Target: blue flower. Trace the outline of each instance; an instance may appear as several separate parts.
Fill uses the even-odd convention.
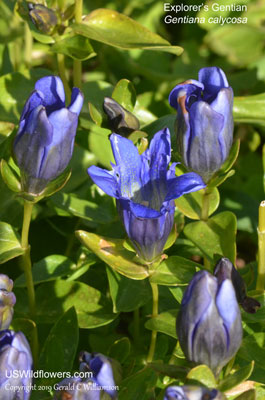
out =
[[[16,302],[16,298],[13,292],[12,291],[13,286],[13,282],[7,275],[1,274],[0,275],[0,330],[3,330],[8,328],[11,323],[13,316],[14,311],[13,308]]]
[[[30,348],[26,338],[22,332],[16,332],[9,330],[0,331],[0,398],[7,400],[19,399],[28,400],[30,397],[30,392],[32,380],[32,372],[33,362]]]
[[[177,137],[178,149],[184,163],[188,169],[196,172],[202,176],[205,182],[209,181],[215,172],[219,170],[229,154],[233,138],[233,117],[232,113],[233,103],[233,90],[229,85],[226,77],[224,73],[220,68],[214,67],[202,68],[199,72],[199,81],[193,80],[189,80],[177,85],[171,92],[169,96],[169,104],[177,110]]]
[[[59,77],[53,76],[47,76],[37,81],[35,85],[35,89],[31,94],[24,107],[20,120],[18,132],[14,142],[14,152],[17,163],[21,171],[22,187],[24,191],[36,195],[42,192],[49,182],[58,177],[64,170],[67,166],[72,156],[75,136],[78,123],[78,116],[81,110],[83,103],[83,96],[79,89],[74,88],[72,92],[71,104],[67,109],[65,106],[65,95],[62,81]]]
[[[216,277],[206,271],[199,271],[194,276],[184,294],[182,301],[180,310],[177,321],[177,331],[180,344],[183,351],[188,360],[200,364],[206,364],[212,369],[214,373],[218,374],[223,366],[235,355],[241,345],[242,337],[242,324],[240,311],[232,281],[227,277],[220,274]]]
[[[127,233],[134,246],[136,251],[141,258],[147,261],[152,261],[161,254],[174,222],[174,211],[175,207],[174,200],[184,194],[204,188],[205,185],[200,176],[194,173],[185,174],[179,177],[175,176],[175,163],[168,169],[171,157],[171,143],[169,130],[165,128],[155,134],[148,149],[141,155],[131,141],[116,134],[112,134],[110,138],[112,149],[116,163],[113,167],[112,171],[106,170],[93,166],[88,169],[88,173],[92,179],[103,191],[117,200],[117,207],[121,216]]]
[[[207,400],[225,400],[225,396],[222,393],[215,389],[210,389],[203,387],[194,386],[190,386],[186,385],[188,386],[169,386],[166,390],[164,398],[164,400]]]

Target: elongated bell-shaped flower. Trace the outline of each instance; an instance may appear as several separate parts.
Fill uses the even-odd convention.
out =
[[[226,398],[221,392],[215,389],[210,389],[203,387],[196,386],[192,386],[186,385],[188,386],[169,386],[166,390],[164,398],[164,400],[225,400]]]
[[[13,316],[14,311],[13,308],[16,302],[16,298],[13,292],[12,293],[13,286],[13,282],[7,275],[1,274],[0,275],[0,330],[4,330],[8,328],[11,323]]]
[[[6,400],[27,400],[30,398],[30,394],[32,379],[32,372],[33,362],[30,348],[26,338],[22,332],[16,332],[9,330],[0,331],[0,398]]]
[[[168,168],[171,157],[171,143],[169,130],[165,128],[155,134],[148,149],[140,155],[131,141],[116,134],[112,134],[110,138],[112,149],[116,163],[111,171],[92,166],[88,169],[88,173],[92,179],[103,191],[117,200],[117,206],[123,221],[127,234],[140,258],[148,262],[152,261],[161,254],[174,222],[175,199],[185,194],[204,188],[205,185],[200,176],[194,173],[188,173],[178,177],[175,176],[175,163]]]
[[[22,188],[25,192],[37,195],[41,193],[48,183],[58,177],[66,168],[72,156],[74,142],[78,121],[78,116],[81,110],[83,103],[83,95],[78,88],[74,88],[72,92],[71,104],[67,109],[65,106],[65,96],[63,84],[60,78],[55,76],[47,76],[37,81],[35,85],[35,89],[31,94],[25,105],[20,119],[19,128],[13,147],[16,160],[21,172],[22,184]]]
[[[215,374],[218,374],[223,366],[235,355],[241,345],[242,337],[242,324],[240,311],[232,281],[228,278],[218,278],[206,271],[199,271],[194,276],[184,294],[182,301],[180,310],[177,321],[177,331],[180,344],[183,351],[188,360],[200,364],[205,364],[209,366]]]
[[[178,150],[186,167],[190,170],[194,171],[201,175],[206,183],[211,179],[215,172],[219,170],[227,158],[229,154],[233,138],[233,117],[232,113],[233,103],[233,90],[229,85],[225,74],[220,68],[216,67],[202,68],[199,72],[199,80],[189,80],[179,84],[172,90],[169,96],[169,104],[177,110],[177,136]]]

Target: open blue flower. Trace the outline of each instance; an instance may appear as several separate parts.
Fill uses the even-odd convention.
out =
[[[35,89],[31,94],[25,105],[20,119],[18,132],[14,142],[14,152],[17,163],[21,171],[22,183],[23,190],[32,194],[39,194],[46,186],[50,181],[58,177],[64,170],[67,166],[72,156],[74,142],[78,121],[78,116],[81,110],[83,103],[83,95],[78,88],[74,88],[72,92],[71,104],[67,109],[65,106],[65,96],[63,84],[60,78],[55,76],[48,76],[42,78],[36,82]]]
[[[177,110],[177,137],[178,149],[184,163],[188,169],[196,172],[202,176],[205,182],[208,182],[215,172],[218,171],[228,156],[232,144],[233,136],[233,117],[232,113],[233,103],[233,90],[229,85],[226,77],[224,73],[220,68],[214,67],[202,68],[199,72],[199,81],[193,80],[189,80],[179,84],[172,90],[169,96],[169,104]]]
[[[175,177],[175,163],[168,169],[171,157],[171,143],[169,130],[165,128],[155,134],[148,149],[141,155],[131,141],[114,133],[110,138],[112,149],[116,163],[111,171],[94,166],[89,168],[88,172],[93,181],[107,194],[117,199],[117,207],[121,216],[127,233],[140,257],[147,261],[152,261],[161,254],[174,222],[174,211],[175,207],[174,200],[184,194],[203,189],[205,185],[200,176],[195,173],[190,173]]]

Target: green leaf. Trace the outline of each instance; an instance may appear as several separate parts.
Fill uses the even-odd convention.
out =
[[[0,144],[1,144],[10,136],[14,129],[15,125],[13,123],[0,121]]]
[[[261,94],[249,96],[239,97],[235,97],[234,102],[233,113],[235,122],[244,123],[259,124],[257,125],[265,126],[265,117],[264,113],[265,101],[265,93],[261,93]]]
[[[125,249],[123,245],[124,239],[115,239],[103,237],[97,235],[92,233],[79,230],[80,231],[76,231],[76,235],[83,245],[84,245],[93,252],[103,261],[120,274],[125,276],[131,279],[139,280],[144,279],[149,276],[147,268],[141,264],[137,263],[137,259],[133,253]]]
[[[236,250],[236,245],[235,241],[236,237],[237,222],[234,214],[228,211],[225,211],[212,217],[207,221],[199,221],[193,222],[185,226],[184,233],[203,253],[207,258],[213,262],[213,258],[214,254],[220,254],[230,259],[235,264]]]
[[[119,392],[119,400],[133,400],[137,399],[146,400],[150,399],[150,395],[149,390],[155,387],[157,379],[157,374],[151,368],[145,367],[145,368],[126,378],[122,381],[121,386]]]
[[[129,312],[139,308],[148,302],[152,298],[150,287],[148,280],[133,280],[119,274],[112,269],[107,267],[107,274],[109,283],[110,293],[111,297],[113,301],[113,312]]]
[[[112,216],[102,207],[95,203],[82,199],[78,198],[73,194],[62,193],[58,193],[51,198],[52,203],[58,208],[62,209],[70,214],[83,219],[94,222],[94,223],[105,224],[112,221]]]
[[[234,399],[235,400],[256,400],[259,398],[257,397],[256,396],[256,391],[255,389],[252,389],[245,391]]]
[[[36,326],[35,322],[27,318],[14,318],[9,328],[9,329],[17,331],[22,331],[30,342],[32,342],[33,335],[36,328]]]
[[[179,380],[185,380],[188,370],[188,368],[172,365],[164,364],[158,361],[159,362],[156,362],[148,363],[148,366],[158,373]]]
[[[109,163],[114,162],[113,152],[112,154],[112,152],[111,145],[109,140],[109,136],[111,132],[109,129],[105,129],[93,124],[93,126],[90,131],[89,138],[89,145],[91,150],[95,155],[100,163],[101,164],[108,169],[110,169],[111,164]]]
[[[10,224],[4,222],[0,222],[0,264],[4,263],[9,260],[18,256],[23,255],[24,251],[21,246],[19,236],[14,229]]]
[[[50,255],[39,261],[33,264],[32,271],[33,278],[34,284],[37,284],[43,282],[51,281],[64,276],[69,275],[76,269],[76,265],[72,261],[72,260],[62,255]],[[15,280],[14,285],[16,287],[26,287],[26,282],[24,274],[22,274]]]
[[[238,352],[238,356],[251,363],[254,359],[255,361],[255,370],[256,368],[263,371],[263,376],[264,374],[265,367],[264,362],[265,357],[264,340],[264,334],[263,332],[259,332],[252,335],[246,336],[243,340],[240,348]]]
[[[42,197],[47,197],[51,196],[60,190],[66,185],[69,180],[71,176],[71,171],[67,168],[64,172],[55,179],[53,181],[49,182],[47,186],[44,190],[41,196]]]
[[[74,360],[75,360],[79,337],[79,332],[76,313],[74,307],[73,307],[66,311],[63,315],[55,324],[51,330],[46,340],[40,355],[38,366],[39,369],[46,371],[57,372],[61,371],[63,372],[72,370]],[[45,382],[50,384],[58,381],[58,378],[49,377]]]
[[[17,193],[21,191],[21,185],[17,175],[15,172],[8,164],[3,158],[1,161],[1,165],[0,165],[2,177],[5,183],[11,191],[15,192]]]
[[[178,46],[171,46],[169,42],[158,35],[150,31],[146,28],[130,18],[113,10],[105,9],[96,9],[84,18],[81,24],[76,24],[72,25],[72,29],[77,33],[85,36],[89,38],[109,45],[123,49],[131,49],[136,48],[150,50],[156,50],[168,52],[179,56],[184,50]]]
[[[100,291],[80,282],[58,279],[55,281],[44,283],[36,290],[37,313],[36,318],[39,323],[52,323],[71,307],[74,306],[76,310],[78,321],[79,328],[89,329],[96,328],[100,326],[106,325],[113,321],[118,315],[112,313],[112,302],[104,296]],[[25,313],[25,309],[21,306],[17,306],[17,311],[21,313]],[[46,296],[48,292],[50,296]]]
[[[174,310],[169,310],[160,314],[156,317],[149,320],[145,323],[145,327],[146,329],[155,330],[170,336],[176,339],[177,338],[176,329],[176,320],[178,312],[178,309],[172,309]]]
[[[192,278],[196,271],[197,264],[189,260],[182,257],[176,256],[171,256],[158,265],[153,273],[150,278],[150,282],[155,283],[161,285],[180,285],[180,286],[188,284]]]
[[[131,345],[130,341],[127,337],[123,337],[123,338],[116,340],[110,347],[108,355],[109,357],[119,361],[120,363],[124,363],[124,362],[128,357],[130,353],[131,349]]]
[[[186,216],[192,219],[200,220],[204,194],[204,190],[199,190],[199,191],[187,194],[182,196],[175,200],[175,204],[178,209]],[[214,213],[218,207],[220,200],[220,196],[217,188],[213,188],[208,195],[209,201],[209,216]]]
[[[188,381],[194,381],[198,382],[203,385],[209,388],[216,388],[217,384],[213,373],[209,367],[205,365],[199,365],[189,371],[187,378]],[[190,382],[188,383],[191,384]]]
[[[134,107],[136,102],[136,93],[135,89],[133,85],[130,81],[126,79],[121,79],[116,85],[113,92],[111,97],[127,110],[131,112],[133,112]]]
[[[96,54],[88,39],[83,36],[79,35],[74,35],[70,33],[62,36],[61,39],[51,46],[50,50],[55,53],[63,54],[70,57],[75,60],[86,60],[96,56]]]
[[[218,388],[220,391],[225,392],[229,390],[243,382],[249,378],[253,370],[254,366],[254,361],[252,361],[252,362],[244,367],[241,368],[232,374],[231,373],[226,377],[219,383]]]

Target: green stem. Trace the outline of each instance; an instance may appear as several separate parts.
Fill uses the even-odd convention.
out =
[[[66,95],[67,101],[70,102],[71,96],[71,90],[66,77],[65,66],[65,59],[63,54],[57,54],[58,71],[63,83]]]
[[[29,230],[31,219],[33,206],[34,204],[30,202],[24,201],[24,214],[22,230],[21,239],[21,246],[24,250],[24,254],[21,257],[21,263],[25,274],[27,290],[29,306],[29,310],[30,316],[33,320],[36,312],[35,292],[33,279],[32,274],[32,266],[30,254],[30,247],[28,241]],[[38,351],[38,334],[36,325],[34,325],[32,337],[32,350],[34,362],[36,366]]]
[[[74,60],[74,66],[73,70],[74,80],[74,86],[77,87],[81,88],[82,80],[82,61],[78,60]],[[76,23],[80,23],[82,22],[83,6],[83,0],[76,0],[75,3],[75,21]]]
[[[158,300],[159,294],[158,289],[158,285],[154,283],[149,283],[151,284],[153,299],[152,318],[154,318],[158,316]],[[148,363],[152,362],[154,356],[156,343],[157,333],[157,331],[156,330],[152,330],[151,339],[147,360]]]
[[[33,41],[32,36],[28,23],[25,22],[24,29],[25,29],[24,34],[25,48],[24,57],[25,63],[28,68],[30,68],[31,64],[32,56],[32,49]]]
[[[258,235],[258,273],[256,289],[264,291],[265,277],[265,201],[260,202],[259,210],[259,214]]]
[[[201,221],[207,222],[208,220],[209,213],[210,199],[210,193],[207,187],[204,190],[202,203],[201,216]],[[207,270],[210,270],[210,263],[206,256],[205,258],[204,256],[204,265]]]
[[[137,344],[139,340],[139,334],[140,328],[139,330],[140,324],[140,315],[139,308],[137,308],[134,312],[133,316],[134,316],[133,326],[133,330],[134,340],[135,344]]]

